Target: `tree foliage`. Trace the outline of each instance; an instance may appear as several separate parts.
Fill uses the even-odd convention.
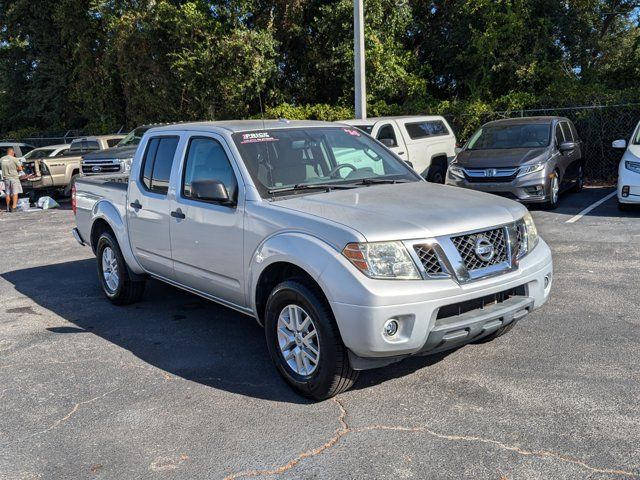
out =
[[[353,81],[353,0],[37,0],[1,0],[0,9],[0,130],[82,128],[105,131],[152,122],[234,118],[263,115],[331,119],[352,115]],[[639,2],[631,0],[424,0],[365,0],[368,105],[371,114],[439,112],[514,109],[567,102],[582,103],[620,99],[639,100],[640,36],[638,25]]]

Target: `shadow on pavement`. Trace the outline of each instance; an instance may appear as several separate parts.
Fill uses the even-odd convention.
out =
[[[578,193],[570,192],[566,192],[561,195],[559,200],[558,207],[554,210],[549,211],[549,213],[563,215],[569,218],[576,215],[586,208],[610,194],[616,191],[614,187],[586,187],[582,192]],[[627,211],[620,211],[618,208],[616,195],[588,213],[585,217],[593,217],[636,218],[640,217],[640,207],[632,208]],[[530,204],[526,206],[532,211],[544,211],[544,209],[538,205],[534,204]]]
[[[141,360],[170,374],[218,389],[262,399],[294,403],[311,403],[307,399],[295,393],[278,374],[269,357],[262,328],[251,318],[181,290],[156,281],[149,281],[143,301],[134,305],[123,307],[114,306],[103,296],[98,283],[94,258],[78,261],[17,270],[0,275],[20,292],[41,306],[75,325],[50,326],[46,330],[56,335],[92,333],[130,352]],[[417,357],[377,370],[363,372],[354,389],[366,388],[395,377],[407,375],[442,359],[445,355],[428,357]]]

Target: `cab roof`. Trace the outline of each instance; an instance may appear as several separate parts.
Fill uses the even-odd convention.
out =
[[[261,120],[243,120],[215,121],[184,123],[180,123],[154,127],[149,132],[176,131],[192,131],[215,130],[221,129],[233,133],[251,131],[299,128],[332,127],[336,127],[336,123],[322,121],[300,120]]]
[[[420,121],[424,121],[443,120],[443,117],[438,115],[406,115],[404,116],[371,117],[364,119],[350,119],[342,120],[338,123],[345,123],[350,125],[354,125],[371,126],[379,122],[392,120],[413,121],[419,122]]]
[[[520,124],[532,124],[551,123],[554,121],[569,121],[566,117],[552,116],[533,116],[529,117],[518,117],[502,119],[491,121],[486,123],[485,125],[491,125]]]

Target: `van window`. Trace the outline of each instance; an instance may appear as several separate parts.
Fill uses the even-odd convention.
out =
[[[433,121],[426,121],[422,122],[406,123],[405,127],[411,139],[417,139],[435,136],[442,136],[449,135],[450,133],[445,124],[439,120],[435,120]]]
[[[188,198],[192,198],[191,188],[193,181],[202,180],[219,180],[224,184],[231,199],[235,199],[238,185],[236,177],[227,155],[221,144],[216,139],[196,137],[191,139],[188,148],[184,168],[182,192],[183,197]]]
[[[153,137],[148,144],[143,161],[142,170],[142,176],[141,180],[146,189],[155,193],[164,194],[168,192],[169,181],[176,150],[179,141],[179,137]]]

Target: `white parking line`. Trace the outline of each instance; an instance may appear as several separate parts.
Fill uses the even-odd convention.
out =
[[[587,207],[578,214],[565,222],[568,223],[574,223],[578,221],[583,217],[602,204],[611,198],[617,195],[617,191],[614,191],[603,198],[599,200]]]

